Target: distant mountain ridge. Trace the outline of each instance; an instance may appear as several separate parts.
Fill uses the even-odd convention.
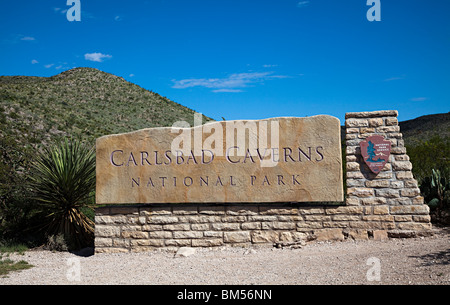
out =
[[[401,132],[405,141],[405,144],[413,146],[423,141],[426,141],[434,136],[438,136],[444,139],[448,139],[450,135],[450,112],[446,113],[427,115],[423,116],[410,120],[399,122]]]
[[[430,139],[435,136],[438,136],[445,140],[449,140],[450,134],[450,112],[446,113],[427,115],[423,116],[413,119],[399,122],[400,130],[403,136],[404,141],[406,146],[414,146],[422,142]],[[345,126],[341,126],[341,140],[344,145],[345,142]]]
[[[194,125],[194,111],[154,92],[147,90],[120,77],[92,68],[75,68],[50,77],[20,76],[0,76],[0,140],[14,141],[21,146],[27,146],[41,143],[45,144],[58,137],[67,136],[79,137],[83,138],[93,145],[96,138],[103,135],[127,132],[150,127],[172,126],[174,122],[182,120]],[[448,140],[450,132],[450,113],[427,115],[399,123],[406,145],[415,145],[436,135]],[[345,129],[341,128],[342,143],[345,143]],[[203,123],[213,119],[203,116]]]
[[[45,143],[61,136],[82,137],[94,145],[95,139],[103,135],[126,132],[151,127],[171,126],[174,122],[182,120],[194,125],[194,110],[190,109],[172,101],[167,98],[129,82],[120,77],[91,68],[75,68],[50,77],[18,76],[0,76],[0,140],[6,138],[13,139],[21,145]],[[203,123],[211,119],[203,115]]]

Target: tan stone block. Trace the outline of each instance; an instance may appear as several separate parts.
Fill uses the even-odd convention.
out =
[[[345,125],[348,129],[349,126],[350,128],[355,127],[365,127],[369,126],[368,120],[367,119],[351,118],[353,119],[348,119],[345,121]]]
[[[407,188],[417,188],[418,186],[418,184],[416,180],[415,179],[411,179],[409,180],[404,180],[404,187]]]
[[[173,246],[180,247],[187,246],[191,246],[191,239],[167,239],[165,240],[164,241],[164,245],[167,246]]]
[[[223,244],[223,240],[220,238],[213,238],[211,239],[202,239],[192,240],[192,247],[211,247],[222,246]]]
[[[124,231],[121,233],[121,237],[124,238],[142,239],[146,239],[149,237],[149,233],[148,232],[138,231]]]
[[[283,222],[291,222],[302,221],[303,219],[303,217],[298,215],[286,216],[288,215],[279,215],[278,217],[277,215],[277,220]]]
[[[204,231],[203,233],[205,238],[206,237],[210,237],[219,238],[223,238],[223,232],[219,231]]]
[[[425,215],[429,214],[429,207],[426,205],[410,205],[406,206],[391,206],[390,209],[390,213],[393,214],[408,214]]]
[[[400,127],[398,126],[379,126],[381,127],[377,127],[376,130],[377,133],[396,133],[400,131]]]
[[[389,206],[374,206],[373,209],[373,214],[376,215],[382,215],[389,214]]]
[[[372,118],[370,119],[369,120],[369,127],[378,127],[383,125],[383,119],[381,118]]]
[[[417,205],[424,204],[424,197],[420,196],[418,196],[412,199],[412,203],[413,205]]]
[[[173,209],[173,214],[176,215],[194,215],[198,214],[198,208],[197,206],[193,206],[187,205],[188,206],[182,205],[175,205],[171,208]]]
[[[304,207],[306,208],[299,208],[299,213],[302,215],[319,214],[324,214],[325,212],[326,211],[322,208],[310,208]]]
[[[256,215],[260,212],[259,211],[257,206],[249,206],[245,207],[241,206],[227,206],[226,209],[226,214],[229,215]]]
[[[393,222],[394,220],[394,216],[390,215],[364,215],[363,217],[362,215],[362,220],[365,221],[369,221],[386,222]]]
[[[413,215],[412,217],[414,221],[419,222],[423,222],[428,223],[432,220],[431,219],[430,215]]]
[[[388,234],[387,230],[373,230],[373,236],[374,240],[379,241],[383,241],[388,240]]]
[[[173,216],[149,216],[147,222],[149,224],[171,224],[176,223],[178,222],[178,218]]]
[[[212,222],[211,227],[213,230],[223,231],[227,231],[240,230],[240,224],[238,223],[213,223]]]
[[[285,208],[280,208],[266,207],[262,206],[264,207],[260,207],[260,215],[294,215],[298,214],[298,208],[293,207]]]
[[[123,248],[115,248],[109,247],[105,248],[97,247],[95,248],[95,252],[96,254],[105,253],[129,253],[130,251],[130,250]]]
[[[184,224],[173,224],[163,225],[163,230],[172,231],[187,231],[191,229],[191,225],[186,223],[182,223]]]
[[[342,229],[337,228],[334,228],[330,229],[314,230],[314,234],[316,235],[317,239],[317,241],[341,241],[345,239]]]
[[[388,126],[393,126],[398,125],[398,119],[395,117],[388,117],[390,118],[386,118],[385,121],[385,125]]]
[[[221,220],[223,221],[221,222],[246,222],[247,220],[247,216],[222,216]]]
[[[333,221],[357,221],[361,219],[361,217],[357,215],[333,215],[332,218]]]
[[[358,159],[356,155],[347,155],[346,158],[346,162],[357,162]]]
[[[421,231],[431,230],[431,223],[410,222],[404,222],[406,223],[398,223],[398,229],[402,230],[406,230]]]
[[[172,214],[171,207],[141,207],[139,210],[139,215],[141,216],[160,215],[168,215]]]
[[[308,237],[308,234],[301,232],[280,232],[279,237],[279,241],[290,242],[300,241],[302,240],[306,241]]]
[[[225,243],[237,243],[248,242],[251,240],[250,233],[251,232],[245,231],[240,231],[238,232],[224,232],[224,239],[223,239]]]
[[[363,210],[364,208],[360,206],[340,206],[336,208],[327,208],[325,211],[327,215],[330,214],[330,215],[335,214],[347,214],[358,215],[363,213]]]
[[[396,110],[378,110],[380,111],[360,112],[350,112],[345,114],[345,119],[354,118],[365,118],[384,117],[392,117],[396,118],[398,115],[398,111]]]
[[[225,215],[225,206],[208,206],[202,207],[204,206],[199,206],[199,212],[200,214],[215,215]]]
[[[404,189],[400,190],[400,192],[401,196],[408,197],[415,197],[420,195],[420,189],[418,188],[407,188],[409,189]]]
[[[390,187],[390,183],[392,183],[388,180],[367,180],[365,184],[366,187],[375,188],[386,188]]]
[[[313,229],[320,229],[324,227],[323,222],[313,222],[309,221],[307,222],[297,222],[297,231],[302,232]]]
[[[323,222],[323,224],[322,228],[348,228],[349,226],[349,221],[331,221],[329,222]]]
[[[241,229],[244,230],[256,230],[261,229],[261,223],[259,222],[246,222],[241,224]]]
[[[305,215],[304,217],[305,221],[311,221],[315,222],[322,221],[329,221],[331,220],[331,216],[317,215]]]
[[[277,216],[273,215],[256,215],[252,216],[248,216],[248,221],[252,222],[263,221],[277,221]]]
[[[349,230],[348,233],[348,237],[354,240],[368,240],[368,234],[367,230]]]
[[[95,219],[95,221],[96,225],[107,224],[112,224],[116,223],[117,219],[117,217],[109,216],[97,216],[96,214]],[[126,223],[126,216],[122,216],[121,219],[123,218],[123,222],[121,223]]]
[[[398,154],[403,155],[401,154],[406,154],[406,148],[404,147],[391,147],[391,154],[394,155]]]
[[[399,190],[393,189],[377,189],[376,188],[375,193],[377,197],[392,198],[396,198],[400,197]]]
[[[113,242],[113,239],[111,238],[106,238],[96,237],[95,240],[95,247],[111,247]]]
[[[397,222],[409,222],[413,221],[413,216],[411,215],[395,215],[394,217],[394,221]]]
[[[96,225],[95,228],[95,236],[98,237],[119,237],[121,232],[121,231],[120,227],[116,226],[106,225]]]
[[[203,236],[203,232],[199,231],[174,231],[173,234],[173,238],[175,239],[194,238],[202,238]]]
[[[395,189],[399,189],[405,187],[404,181],[391,181],[390,183],[390,187]]]
[[[277,242],[279,239],[279,233],[275,231],[252,231],[251,234],[251,239],[252,243],[260,243]]]
[[[408,171],[412,170],[412,163],[409,161],[396,161],[392,163],[392,165],[393,169],[397,171]]]
[[[356,162],[348,162],[347,161],[346,166],[347,171],[355,171],[360,170],[360,164]]]
[[[349,225],[350,228],[369,229],[394,229],[395,227],[395,223],[393,222],[370,221],[369,221],[356,221],[354,222],[350,222]]]
[[[133,251],[134,251],[140,247],[144,246],[163,247],[164,245],[164,240],[162,239],[143,239],[145,240],[139,239],[135,239],[130,241],[130,245]],[[140,249],[143,251],[147,251],[149,249]]]
[[[112,248],[124,248],[129,249],[130,247],[130,240],[128,239],[117,238],[113,238]]]
[[[153,239],[157,239],[159,238],[164,239],[168,239],[173,238],[173,236],[172,232],[168,231],[156,231],[152,232],[149,232],[149,238]]]
[[[390,205],[411,205],[412,203],[412,202],[411,198],[406,197],[403,197],[399,198],[391,198],[387,200],[387,204]]]
[[[196,224],[198,223],[194,223],[190,225],[191,230],[200,231],[206,231],[210,229],[210,224],[208,223],[204,223]]]
[[[143,225],[142,227],[141,225],[141,230],[144,231],[159,231],[163,230],[163,226],[161,225]]]
[[[358,197],[352,196],[347,196],[346,201],[347,202],[345,202],[347,206],[359,206],[360,204],[360,199]]]
[[[352,134],[359,133],[359,128],[346,128],[346,133],[348,134]]]
[[[264,230],[289,230],[294,229],[296,228],[296,224],[293,222],[262,222],[261,225],[261,229]]]
[[[369,197],[374,196],[374,190],[371,188],[356,187],[352,187],[347,189],[347,195],[351,196],[364,197]]]
[[[195,216],[179,216],[179,222],[182,223],[189,223],[193,224],[204,223],[210,223],[221,222],[221,216],[197,215]]]

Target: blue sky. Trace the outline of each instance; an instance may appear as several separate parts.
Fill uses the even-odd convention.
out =
[[[366,5],[367,0],[269,0],[175,0],[119,1],[81,0],[81,21],[68,22],[67,11],[74,5],[67,5],[65,0],[31,1],[12,1],[0,0],[0,75],[51,76],[74,67],[91,67],[117,75],[215,119],[258,119],[282,116],[310,116],[318,114],[328,114],[338,117],[343,123],[346,112],[397,109],[400,121],[410,119],[423,115],[450,111],[450,0],[381,0],[381,21],[369,22],[366,15],[371,6]]]

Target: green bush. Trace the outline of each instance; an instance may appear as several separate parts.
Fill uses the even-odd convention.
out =
[[[94,236],[94,223],[80,210],[92,201],[91,197],[95,187],[95,153],[93,149],[89,149],[79,141],[70,141],[66,139],[58,144],[44,149],[36,158],[32,166],[30,178],[30,187],[33,193],[33,197],[37,204],[37,208],[44,225],[45,231],[48,236],[62,234],[72,250],[92,245]]]
[[[407,146],[407,152],[413,165],[413,174],[420,184],[424,178],[432,176],[432,169],[440,170],[443,176],[448,176],[450,172],[450,142],[448,138],[442,138],[439,136],[433,136],[430,140],[421,142],[414,146]]]

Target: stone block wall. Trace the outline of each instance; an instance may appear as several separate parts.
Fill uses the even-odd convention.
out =
[[[362,219],[369,226],[376,221],[392,236],[400,236],[413,235],[431,230],[431,226],[428,206],[424,204],[424,200],[420,193],[417,182],[413,177],[412,166],[406,151],[398,123],[397,111],[377,111],[373,112],[346,113],[346,175],[347,189],[346,206],[364,206],[364,215]],[[371,135],[380,135],[391,142],[391,153],[389,159],[382,171],[376,175],[369,170],[362,157],[359,143]]]
[[[370,112],[346,113],[346,170],[347,192],[346,201],[339,206],[333,206],[315,203],[307,205],[299,203],[245,204],[167,204],[108,206],[96,209],[95,246],[96,253],[107,252],[129,252],[146,251],[159,248],[176,249],[183,246],[200,247],[268,245],[278,242],[283,243],[296,242],[307,239],[338,241],[346,239],[382,239],[390,237],[411,237],[430,233],[431,226],[428,206],[424,204],[417,183],[412,174],[412,169],[398,125],[397,111],[378,111]],[[392,143],[391,155],[383,170],[377,175],[370,172],[361,157],[359,143],[367,137],[374,134],[382,135]]]

